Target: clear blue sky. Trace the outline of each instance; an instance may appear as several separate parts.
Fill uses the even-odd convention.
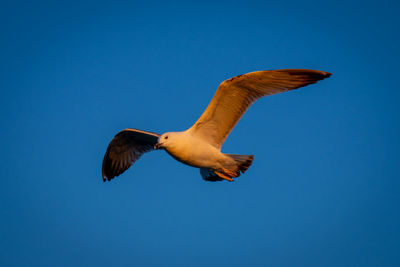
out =
[[[78,1],[9,1],[1,6],[0,79],[1,167],[0,206],[0,266],[400,266],[399,98],[399,1],[377,1],[257,1],[194,3],[163,3]],[[252,167],[235,182],[208,183],[202,180],[197,169],[180,164],[162,150],[146,154],[126,173],[109,183],[102,183],[101,162],[108,143],[119,130],[129,127],[162,133],[186,129],[201,115],[220,82],[233,76],[252,71],[280,68],[308,68],[333,72],[332,78],[299,90],[264,98],[251,107],[229,137],[223,148],[223,152],[256,155]]]

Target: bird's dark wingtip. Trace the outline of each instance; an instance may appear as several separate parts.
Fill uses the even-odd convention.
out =
[[[332,73],[323,71],[314,71],[314,73],[310,75],[315,79],[318,80],[322,80],[328,78],[332,75]]]
[[[333,74],[328,72],[323,72],[324,78],[328,78]]]
[[[103,173],[102,178],[103,182],[110,181],[112,181],[110,180],[114,177],[110,177],[104,174]]]

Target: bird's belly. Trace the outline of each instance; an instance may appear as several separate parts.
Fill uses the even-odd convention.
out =
[[[178,149],[168,149],[167,152],[173,157],[177,160],[187,165],[200,168],[216,168],[217,165],[222,154],[219,150],[208,144],[201,145],[203,144],[195,145],[191,144],[190,146],[183,146]]]

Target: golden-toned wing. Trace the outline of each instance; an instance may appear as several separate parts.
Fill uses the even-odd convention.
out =
[[[316,70],[298,69],[286,69],[282,70],[258,71],[236,76],[221,83],[207,108],[198,120],[188,131],[219,149],[231,131],[244,113],[250,106],[254,102],[261,97],[299,88],[316,82],[330,76],[330,73]]]
[[[104,156],[102,168],[102,173],[103,181],[110,180],[126,171],[143,153],[153,150],[154,145],[156,144],[160,135],[156,133],[149,132],[133,129],[125,129],[117,134],[111,141]]]

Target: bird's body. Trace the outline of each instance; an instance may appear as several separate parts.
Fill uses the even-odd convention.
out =
[[[221,152],[221,147],[229,134],[244,113],[252,103],[261,97],[299,88],[330,76],[332,74],[322,71],[298,69],[290,69],[286,70],[259,71],[237,76],[222,82],[206,110],[194,125],[186,131],[165,133],[161,135],[134,129],[126,129],[117,134],[110,143],[103,160],[103,181],[110,180],[124,172],[144,153],[156,149],[164,149],[173,157],[184,164],[199,168],[203,179],[210,181],[217,181],[226,180],[231,181],[249,168],[255,158],[251,155],[245,155],[225,154]]]
[[[164,146],[165,150],[173,157],[177,160],[192,167],[216,169],[220,167],[221,163],[227,161],[227,158],[220,150],[206,142],[194,136],[188,131],[181,132],[170,132],[165,135],[169,137],[166,143],[163,143],[163,139],[161,136],[159,144]]]

